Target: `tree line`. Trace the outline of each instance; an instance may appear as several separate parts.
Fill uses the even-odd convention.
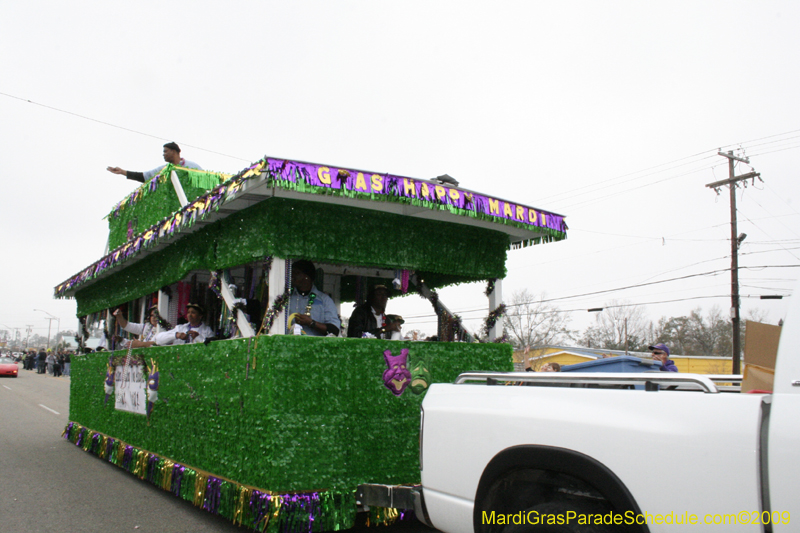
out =
[[[594,324],[581,331],[570,329],[570,314],[562,311],[555,305],[547,301],[544,294],[535,295],[525,288],[514,292],[504,322],[505,333],[516,349],[545,345],[564,345],[575,344],[590,348],[644,352],[648,351],[648,346],[662,342],[668,345],[672,354],[728,357],[732,355],[732,329],[730,321],[717,306],[705,312],[700,308],[693,309],[687,316],[663,317],[654,322],[647,317],[644,307],[614,300],[596,314]],[[763,311],[753,310],[748,313],[747,320],[764,322],[766,317]]]

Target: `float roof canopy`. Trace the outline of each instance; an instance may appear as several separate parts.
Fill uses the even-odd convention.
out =
[[[271,199],[306,202],[310,205],[360,209],[407,218],[410,225],[415,221],[445,221],[449,228],[481,228],[505,234],[511,248],[565,239],[567,229],[563,216],[510,201],[431,181],[288,160],[266,157],[232,177],[223,175],[167,166],[162,173],[143,185],[115,207],[109,215],[109,227],[118,235],[127,226],[127,240],[101,259],[56,287],[55,297],[71,297],[77,291],[119,270],[118,265],[128,267],[209,226]],[[176,196],[169,179],[173,170],[185,189],[197,190],[189,204],[174,210]],[[198,184],[222,182],[208,192],[197,188]],[[160,195],[162,199],[160,210],[149,204]],[[163,200],[165,194],[172,195],[172,204]]]

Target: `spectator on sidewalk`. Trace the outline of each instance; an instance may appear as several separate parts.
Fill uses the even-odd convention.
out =
[[[46,361],[47,355],[44,349],[40,349],[40,350],[37,356],[37,373],[42,374],[46,372]]]
[[[674,362],[669,359],[669,348],[664,343],[660,343],[647,348],[652,351],[653,359],[661,363],[659,370],[669,372],[679,372]]]

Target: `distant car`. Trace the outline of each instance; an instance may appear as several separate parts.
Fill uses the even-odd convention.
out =
[[[0,376],[8,376],[17,377],[19,368],[18,365],[12,358],[3,356],[5,357],[0,357]]]

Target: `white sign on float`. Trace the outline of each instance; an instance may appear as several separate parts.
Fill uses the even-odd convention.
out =
[[[127,366],[118,366],[115,370],[115,409],[125,411],[143,415],[146,415],[146,382],[142,365],[131,365]]]

